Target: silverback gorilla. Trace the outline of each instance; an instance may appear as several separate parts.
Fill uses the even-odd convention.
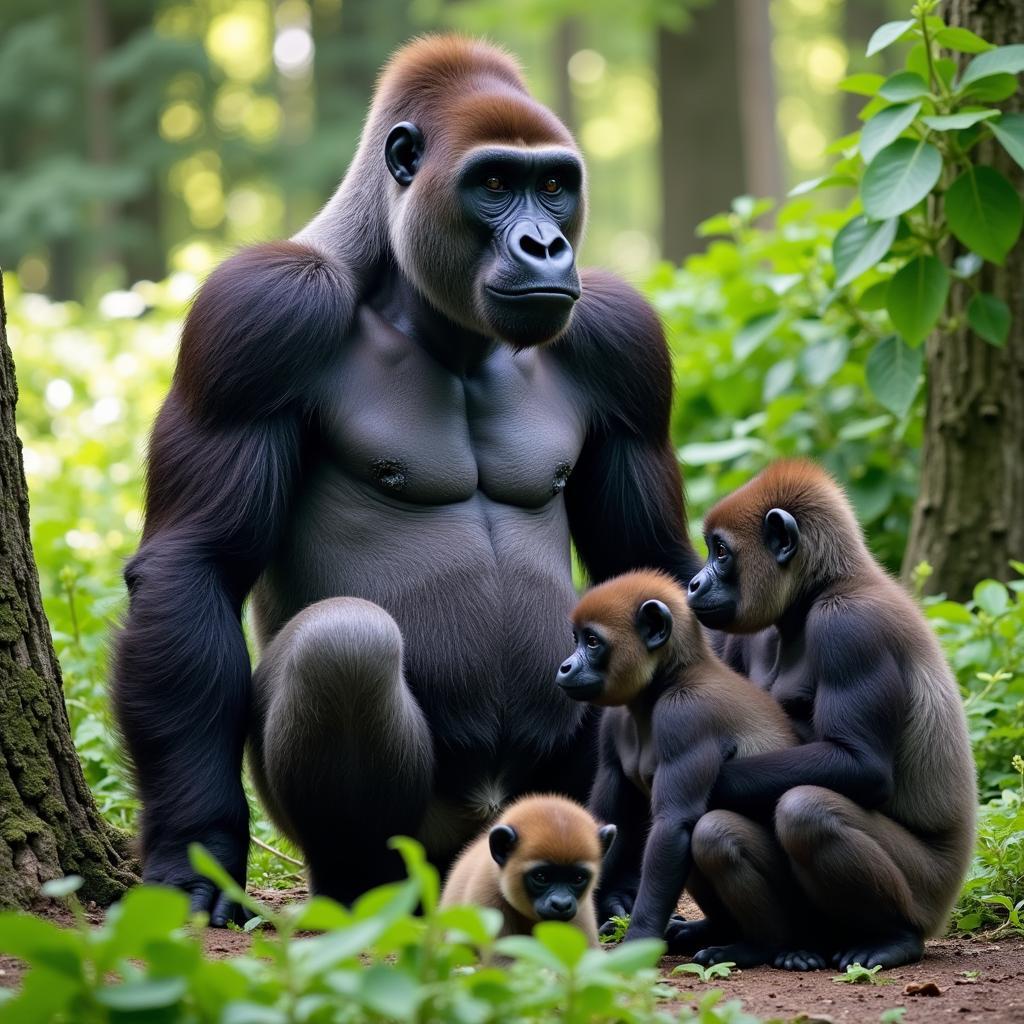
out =
[[[429,37],[402,49],[382,74],[355,160],[331,201],[294,239],[242,250],[210,275],[187,317],[172,387],[154,428],[149,454],[146,517],[140,549],[125,570],[131,606],[116,649],[115,703],[143,802],[141,834],[145,879],[183,887],[218,926],[238,911],[188,864],[187,844],[201,841],[243,882],[248,848],[248,812],[240,775],[246,741],[259,793],[276,822],[305,852],[315,890],[345,901],[396,873],[384,840],[397,832],[417,836],[442,867],[507,799],[538,788],[585,797],[594,769],[594,720],[550,681],[569,644],[568,614],[573,604],[570,537],[595,582],[639,566],[659,567],[686,581],[700,565],[686,536],[680,476],[668,436],[672,369],[659,321],[639,295],[607,273],[577,273],[574,256],[585,222],[585,173],[579,152],[561,122],[529,96],[514,60],[489,45],[453,37]],[[253,676],[240,621],[249,594],[261,660]]]

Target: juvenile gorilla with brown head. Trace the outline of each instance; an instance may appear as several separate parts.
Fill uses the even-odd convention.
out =
[[[243,250],[210,275],[187,319],[172,388],[153,432],[143,544],[126,571],[131,608],[116,651],[115,695],[120,724],[138,772],[145,878],[186,888],[215,924],[225,924],[235,909],[187,864],[187,843],[203,842],[240,881],[245,877],[249,817],[239,774],[246,739],[261,796],[276,822],[305,852],[315,890],[346,900],[397,871],[384,842],[393,833],[417,835],[441,865],[515,794],[554,787],[583,798],[593,777],[594,715],[550,685],[550,667],[563,657],[566,617],[573,603],[570,536],[595,581],[641,565],[659,567],[686,581],[699,566],[685,533],[681,484],[669,436],[671,362],[656,315],[638,295],[608,274],[578,273],[574,256],[585,222],[585,172],[579,152],[559,120],[529,96],[515,62],[492,46],[437,36],[417,41],[396,56],[381,77],[357,155],[334,198],[294,239]],[[250,591],[261,660],[253,681],[239,618]]]

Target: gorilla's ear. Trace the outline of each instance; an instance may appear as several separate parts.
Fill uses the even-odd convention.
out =
[[[639,609],[637,622],[639,634],[648,650],[653,651],[663,646],[671,636],[673,625],[673,617],[669,608],[659,600],[652,599],[644,602]]]
[[[498,824],[491,829],[489,835],[489,844],[492,857],[499,866],[504,866],[518,841],[518,834],[512,826],[505,824]]]
[[[617,827],[613,824],[608,824],[601,827],[598,832],[598,836],[601,846],[603,854],[607,855],[608,852],[616,838],[617,834]]]
[[[779,508],[772,508],[765,516],[763,527],[765,543],[779,565],[786,565],[796,553],[799,545],[800,533],[796,520],[789,512]]]
[[[400,185],[407,186],[411,183],[418,169],[424,148],[424,140],[422,134],[415,124],[408,122],[401,122],[392,127],[387,137],[385,148],[385,159],[389,172]]]

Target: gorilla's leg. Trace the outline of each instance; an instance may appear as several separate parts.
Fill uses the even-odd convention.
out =
[[[942,857],[940,845],[930,848],[893,820],[877,812],[868,811],[832,790],[813,786],[799,786],[784,793],[777,806],[776,827],[779,840],[791,860],[796,879],[823,915],[853,926],[834,962],[843,969],[855,962],[870,966],[894,967],[921,958],[924,935],[939,927],[958,887],[958,868]]]
[[[395,834],[415,835],[423,816],[433,783],[433,754],[429,727],[402,674],[402,638],[395,620],[378,605],[354,597],[321,600],[294,616],[268,646],[254,676],[254,720],[250,743],[251,765],[259,793],[274,822],[303,849],[310,871],[311,886],[317,892],[348,903],[370,887],[400,876],[400,861],[386,849],[386,839]]]
[[[696,898],[710,918],[709,922],[695,922],[691,943],[701,939],[703,946],[694,957],[695,961],[706,964],[732,960],[740,966],[753,966],[774,958],[793,944],[799,897],[784,855],[769,828],[732,811],[714,810],[701,817],[694,830],[692,841],[696,887],[690,884]],[[724,937],[721,933],[722,912],[723,907],[734,929],[738,926],[743,939],[719,946]],[[800,969],[825,966],[824,957],[805,953],[800,959]]]

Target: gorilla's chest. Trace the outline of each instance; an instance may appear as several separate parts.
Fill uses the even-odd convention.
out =
[[[364,331],[356,336],[334,372],[325,381],[320,416],[327,452],[343,471],[396,499],[413,504],[440,505],[465,501],[479,491],[495,502],[526,507],[542,507],[563,490],[582,447],[585,426],[571,384],[560,367],[541,350],[515,354],[503,347],[494,351],[476,371],[466,375],[454,374],[413,342],[392,332]]]

